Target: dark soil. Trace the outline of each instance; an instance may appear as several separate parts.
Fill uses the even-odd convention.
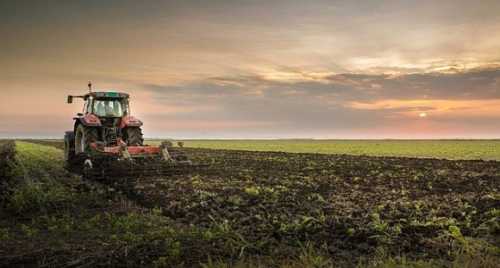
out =
[[[463,235],[483,239],[500,247],[499,226],[491,223],[495,209],[499,210],[500,163],[493,161],[456,161],[404,158],[370,157],[340,155],[306,154],[188,149],[191,159],[196,163],[210,164],[208,168],[188,174],[156,177],[114,178],[107,182],[126,192],[145,206],[162,208],[165,215],[182,224],[208,227],[215,223],[226,224],[242,236],[249,245],[246,250],[256,254],[286,254],[286,249],[312,240],[316,245],[326,247],[329,253],[338,258],[350,258],[372,253],[379,247],[383,247],[392,253],[412,257],[442,257],[450,248],[448,230],[450,226],[457,226]]]
[[[450,258],[465,236],[469,242],[480,241],[496,247],[500,247],[500,228],[498,223],[500,176],[500,161],[451,161],[445,160],[337,155],[195,149],[184,149],[195,165],[207,165],[181,174],[150,176],[125,176],[100,178],[100,183],[125,194],[128,198],[144,207],[157,209],[179,228],[194,228],[204,230],[203,239],[190,236],[182,245],[182,252],[190,252],[182,257],[182,263],[188,266],[198,264],[209,256],[224,259],[247,257],[266,257],[285,259],[293,257],[298,249],[309,243],[335,260],[355,265],[360,258],[374,256],[381,248],[389,256],[405,256],[411,259]],[[61,148],[61,142],[44,141],[36,142]],[[209,232],[224,233],[225,237],[217,236],[211,237]],[[143,256],[153,249],[144,249]]]

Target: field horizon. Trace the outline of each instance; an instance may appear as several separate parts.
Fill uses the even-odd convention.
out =
[[[207,139],[203,140],[178,140],[184,142],[185,147],[235,150],[298,153],[341,154],[352,155],[382,156],[403,157],[432,158],[456,160],[500,160],[500,140],[489,139],[477,140],[444,139],[440,140],[407,140],[385,139],[381,140],[375,139],[354,139],[350,140],[346,139],[296,139],[252,140],[248,139],[244,140],[234,139]],[[146,143],[153,144],[158,144],[158,140],[148,139]]]
[[[430,158],[454,160],[483,160],[487,161],[491,160],[500,161],[500,140],[494,139],[419,139],[412,140],[396,139],[150,139],[146,138],[145,143],[149,145],[158,145],[161,141],[170,140],[177,142],[182,142],[184,147],[231,150],[297,153],[312,153],[325,154],[356,155],[418,158]],[[57,143],[63,141],[60,139],[21,139],[28,141],[44,141]]]

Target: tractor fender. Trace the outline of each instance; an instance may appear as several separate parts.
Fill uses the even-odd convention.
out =
[[[83,124],[84,126],[97,127],[101,126],[101,122],[99,118],[95,115],[90,113],[80,117],[75,117],[75,130],[78,124]]]
[[[132,116],[127,116],[129,115],[122,117],[120,124],[120,128],[122,129],[126,127],[140,127],[143,125],[142,121]]]

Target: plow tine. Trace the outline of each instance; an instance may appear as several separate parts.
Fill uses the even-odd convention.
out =
[[[131,162],[129,163],[124,163],[116,164],[112,166],[108,166],[94,169],[89,173],[88,172],[88,177],[97,178],[129,177],[152,176],[159,176],[172,175],[187,174],[203,170],[208,166],[202,165],[192,165],[170,164],[163,164],[165,163],[154,165],[149,164],[143,165]]]

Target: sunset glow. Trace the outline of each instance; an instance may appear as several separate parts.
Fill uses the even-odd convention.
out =
[[[203,1],[152,1],[147,5],[139,5],[132,1],[122,1],[119,7],[103,2],[57,1],[49,5],[22,1],[11,1],[0,4],[0,25],[3,41],[0,45],[0,81],[5,97],[0,99],[0,136],[59,137],[64,132],[75,113],[81,110],[81,104],[66,105],[65,95],[85,93],[87,81],[91,80],[96,89],[115,89],[132,94],[133,113],[144,121],[147,135],[153,137],[210,138],[401,138],[413,132],[418,137],[436,137],[490,138],[500,136],[500,85],[500,15],[500,2],[442,1],[367,2],[362,5],[346,1],[313,1],[291,1]],[[417,122],[426,126],[412,132]],[[41,127],[48,118],[50,127]]]

